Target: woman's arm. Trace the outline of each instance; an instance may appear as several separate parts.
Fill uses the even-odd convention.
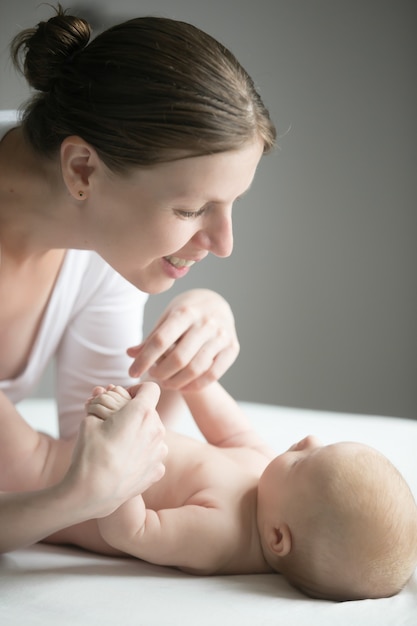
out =
[[[162,477],[164,470],[163,461],[167,452],[164,436],[164,429],[155,408],[159,397],[159,389],[152,383],[144,383],[139,390],[135,398],[125,407],[104,421],[92,415],[84,417],[75,445],[68,470],[62,465],[63,477],[58,476],[58,482],[44,489],[31,490],[42,474],[41,466],[37,479],[24,491],[17,493],[1,489],[0,498],[0,552],[5,552],[36,542],[65,527],[91,519],[109,515],[127,500],[141,493]],[[33,432],[28,432],[18,418],[16,430],[10,420],[13,416],[9,406],[6,412],[1,412],[1,427],[12,425],[12,430],[5,436],[0,445],[5,449],[9,445],[8,460],[18,459],[32,462],[32,455],[40,455],[34,462],[34,468],[39,460],[52,460],[52,464],[44,476],[48,475],[53,483],[53,457],[41,447],[37,447],[36,442],[46,441]],[[29,473],[26,468],[19,478],[19,488],[25,488]],[[6,487],[10,475],[2,458],[1,465]],[[1,406],[6,407],[4,395],[1,400]],[[0,437],[6,432],[0,428]]]

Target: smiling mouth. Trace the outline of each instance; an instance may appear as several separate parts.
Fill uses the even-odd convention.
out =
[[[190,267],[196,262],[192,260],[183,259],[178,257],[172,256],[168,256],[164,258],[175,267],[177,268]]]

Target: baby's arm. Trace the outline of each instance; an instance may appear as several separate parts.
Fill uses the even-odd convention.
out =
[[[109,516],[96,520],[101,537],[111,546],[117,550],[155,564],[178,567],[191,572],[202,574],[208,574],[216,572],[227,555],[227,545],[231,544],[227,537],[224,512],[219,509],[214,502],[196,493],[190,502],[180,507],[155,511],[146,508],[143,498],[139,495],[127,501]],[[131,398],[128,392],[120,387],[109,386],[106,390],[97,387],[92,397],[87,403],[87,411],[99,417],[106,418],[113,412],[123,407]]]
[[[256,432],[253,428],[248,419],[238,404],[226,390],[216,381],[200,390],[193,392],[183,392],[183,395],[197,425],[208,442],[219,447],[249,447],[257,450],[269,457],[273,458],[276,454]]]
[[[229,557],[227,547],[233,544],[233,536],[228,537],[228,530],[236,531],[234,524],[230,525],[226,523],[224,511],[209,503],[187,504],[177,508],[164,509],[157,511],[146,509],[142,497],[138,496],[126,502],[108,517],[97,520],[100,533],[104,540],[115,549],[157,565],[178,567],[188,572],[203,575],[207,575],[217,572]]]

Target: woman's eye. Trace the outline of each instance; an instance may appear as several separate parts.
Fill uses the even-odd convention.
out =
[[[192,211],[178,210],[176,212],[180,217],[188,219],[196,218],[200,216],[204,213],[205,209],[205,207],[202,208],[196,211]]]

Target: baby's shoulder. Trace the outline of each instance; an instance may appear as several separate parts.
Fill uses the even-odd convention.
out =
[[[264,470],[271,460],[270,456],[266,455],[262,451],[248,447],[234,447],[230,448],[223,448],[219,450],[230,460],[238,465],[241,471],[249,472],[256,472],[260,475]]]

